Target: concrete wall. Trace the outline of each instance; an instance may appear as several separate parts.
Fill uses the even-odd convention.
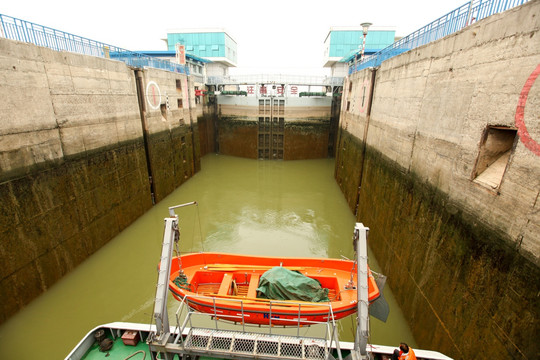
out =
[[[158,198],[162,198],[198,169],[198,141],[192,138],[197,126],[186,119],[198,116],[198,110],[179,110],[172,107],[170,119],[164,122],[155,116],[155,111],[140,111],[137,74],[123,63],[105,59],[51,50],[24,43],[0,39],[0,94],[4,100],[0,106],[0,169],[0,257],[2,265],[0,272],[0,323],[40,294],[120,232],[152,206],[148,164],[156,170],[155,188],[159,189]],[[145,70],[139,74],[141,79],[158,79],[155,83],[174,83],[178,75],[163,71]],[[164,133],[168,133],[167,153],[176,160],[166,166],[159,162],[159,156],[149,157],[147,148],[158,154]],[[182,178],[170,185],[166,175],[182,173]],[[143,132],[144,120],[148,120]]]
[[[161,70],[147,68],[141,76],[142,88],[144,92],[143,97],[146,101],[143,113],[143,120],[144,126],[147,130],[147,150],[151,168],[153,189],[155,200],[160,201],[193,175],[200,169],[200,156],[198,148],[195,144],[199,137],[196,131],[197,119],[201,114],[202,106],[195,107],[193,85],[184,74],[179,74]]]
[[[328,97],[318,98],[302,98],[287,97],[278,99],[284,100],[284,113],[276,116],[284,117],[283,144],[283,160],[322,158],[328,157],[328,150],[330,131],[332,98]],[[271,116],[271,114],[261,115],[259,104],[261,98],[237,96],[217,96],[218,108],[218,118],[217,127],[219,152],[223,154],[255,159],[259,157],[258,150],[259,116]]]
[[[358,219],[371,228],[370,245],[383,269],[421,347],[435,349],[456,358],[536,358],[540,353],[538,340],[540,304],[540,218],[538,214],[540,186],[540,128],[537,116],[540,111],[538,76],[540,72],[540,1],[533,1],[520,7],[475,23],[457,33],[384,62],[374,75],[370,69],[353,75],[345,84],[342,108],[340,142],[336,165],[336,178]],[[476,178],[477,158],[482,158],[484,148],[489,147],[490,131],[516,135],[501,168],[502,180],[493,186]],[[372,104],[362,103],[374,84]],[[500,166],[493,163],[490,167],[495,170]]]
[[[284,160],[308,159],[325,158],[329,156],[328,150],[330,135],[331,120],[332,98],[328,97],[322,98],[288,98],[285,108]]]
[[[202,115],[197,118],[200,144],[200,149],[201,157],[209,153],[214,153],[218,152],[217,139],[217,106],[216,97],[212,95],[205,95],[201,100],[203,107]]]

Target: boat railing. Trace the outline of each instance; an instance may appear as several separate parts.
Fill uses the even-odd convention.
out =
[[[307,326],[311,326],[320,325],[325,327],[325,332],[324,337],[320,339],[325,341],[327,353],[334,346],[337,350],[339,359],[341,359],[341,352],[339,346],[338,335],[336,331],[336,322],[331,304],[322,303],[298,302],[287,300],[269,300],[264,303],[268,305],[268,326],[257,326],[257,332],[265,334],[264,329],[270,336],[277,325],[271,323],[274,317],[272,313],[274,308],[285,305],[289,308],[297,306],[298,310],[298,315],[297,319],[278,318],[280,323],[288,322],[292,325],[278,325],[285,327],[296,327],[296,337],[300,337],[300,329]],[[240,310],[238,315],[223,314],[217,312],[216,298],[202,295],[186,295],[182,300],[175,314],[176,320],[176,333],[182,335],[187,328],[196,328],[200,327],[193,320],[198,317],[212,319],[216,331],[225,328],[219,324],[221,320],[242,325],[242,332],[246,333],[245,308],[245,300],[230,298],[220,300],[237,303]],[[301,319],[302,308],[315,307],[328,307],[328,315],[326,321],[317,321]],[[212,301],[213,312],[200,312],[195,310],[189,306],[189,302],[194,299]],[[180,335],[174,341],[184,347],[185,339]],[[185,317],[182,316],[186,312]]]

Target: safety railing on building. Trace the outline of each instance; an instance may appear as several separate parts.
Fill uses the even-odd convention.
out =
[[[350,64],[349,69],[349,74],[370,67],[377,67],[384,61],[400,54],[444,37],[458,31],[474,22],[523,4],[530,0],[471,0],[453,11],[441,17],[427,25],[374,54],[367,56],[360,62]]]
[[[29,43],[59,51],[66,51],[86,55],[112,59],[122,61],[128,65],[133,67],[140,68],[149,67],[162,69],[175,72],[189,74],[188,67],[168,61],[131,51],[107,44],[72,34],[5,15],[0,14],[0,37]]]

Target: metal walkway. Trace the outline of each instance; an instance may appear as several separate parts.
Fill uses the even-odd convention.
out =
[[[176,314],[176,326],[175,331],[159,340],[155,338],[149,342],[150,349],[155,353],[161,353],[167,359],[173,359],[175,355],[206,356],[227,359],[313,359],[335,359],[334,354],[339,359],[343,359],[337,335],[336,325],[332,314],[327,322],[310,322],[309,326],[317,326],[324,327],[324,336],[318,337],[306,337],[300,335],[300,323],[295,326],[286,326],[290,330],[296,330],[296,335],[276,333],[276,328],[272,326],[253,327],[252,331],[247,330],[243,315],[232,317],[224,322],[224,316],[217,313],[203,313],[196,311],[189,307],[186,297],[180,304]],[[237,330],[229,328],[232,323],[239,325]],[[216,327],[209,328],[209,320]],[[234,300],[242,303],[244,300]]]
[[[148,342],[151,351],[155,354],[161,354],[166,360],[171,359],[177,354],[182,358],[187,355],[194,357],[203,356],[224,359],[263,359],[267,360],[282,359],[294,360],[299,359],[323,360],[324,359],[335,360],[335,356],[339,359],[343,359],[333,321],[313,324],[326,325],[325,337],[310,337],[300,336],[298,327],[297,336],[286,334],[275,333],[275,328],[266,326],[254,328],[263,332],[247,331],[244,325],[237,330],[226,329],[222,328],[231,322],[218,321],[215,314],[199,313],[190,308],[183,300],[176,315],[177,323],[175,330],[160,340],[155,338]],[[216,328],[202,327],[195,325],[202,318],[213,319]],[[188,309],[185,319],[182,315],[184,309]],[[184,320],[182,325],[179,323]]]
[[[216,357],[224,357],[228,358],[233,354],[235,358],[282,359],[328,359],[328,349],[324,340],[313,338],[296,337],[283,335],[254,333],[237,331],[195,328],[190,330],[186,338],[183,352],[195,355],[204,355]]]

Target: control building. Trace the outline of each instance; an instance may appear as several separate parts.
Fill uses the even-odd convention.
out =
[[[186,53],[199,58],[203,58],[212,61],[206,64],[206,76],[227,76],[229,67],[237,67],[237,42],[223,29],[179,29],[177,30],[169,30],[166,39],[168,50],[174,52],[176,44],[184,45]]]
[[[325,40],[324,55],[324,67],[331,68],[331,77],[343,77],[347,75],[348,71],[348,63],[354,61],[355,55],[359,54],[362,50],[363,38],[362,26],[356,27],[332,27],[329,32]],[[364,54],[365,56],[370,55],[393,44],[395,40],[395,28],[391,27],[371,27],[367,33]]]

